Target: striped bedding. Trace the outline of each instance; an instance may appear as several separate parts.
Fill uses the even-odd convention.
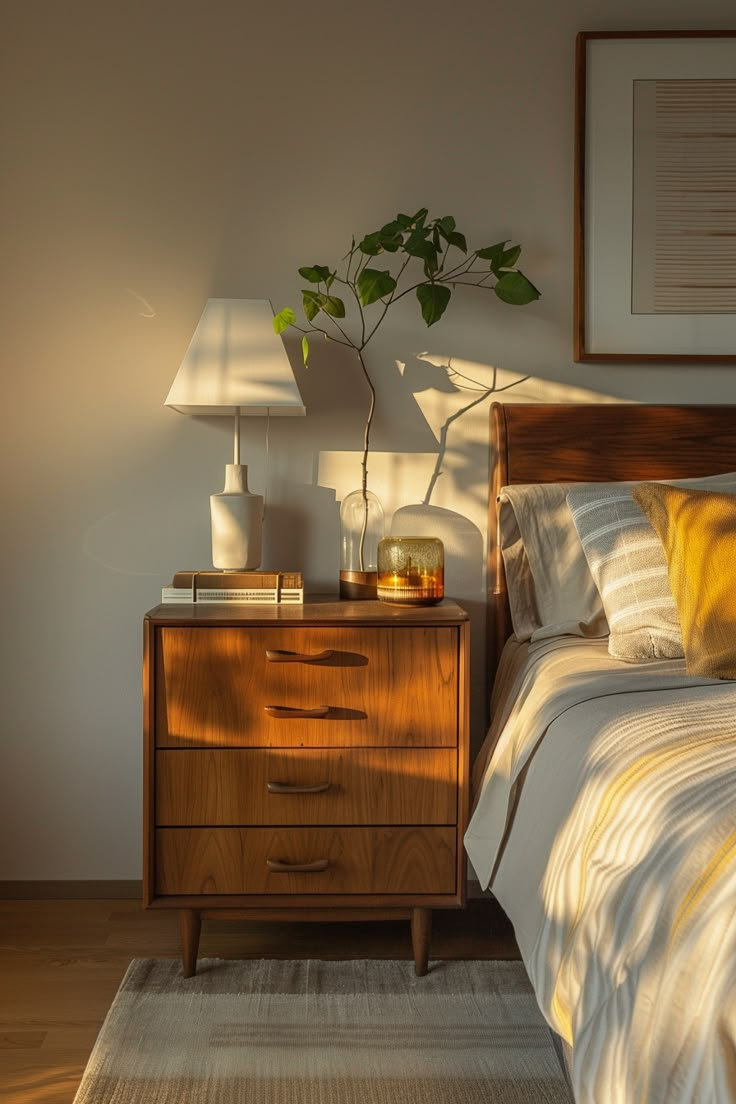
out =
[[[507,645],[495,691],[494,725],[474,767],[474,808],[466,838],[467,851],[483,886],[490,886],[510,917],[541,1008],[551,1025],[573,1049],[572,1076],[577,1104],[695,1104],[736,1102],[736,684],[688,676],[681,659],[633,665],[608,656],[606,642],[566,637],[531,645]]]

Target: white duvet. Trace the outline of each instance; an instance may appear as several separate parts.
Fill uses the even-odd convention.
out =
[[[736,683],[688,677],[681,660],[634,665],[609,658],[605,642],[565,638],[528,646],[510,646],[504,656],[496,699],[495,724],[474,769],[475,802],[465,844],[483,886],[489,884],[512,920],[522,955],[547,1021],[573,1048],[572,1077],[577,1104],[695,1104],[736,1102]]]

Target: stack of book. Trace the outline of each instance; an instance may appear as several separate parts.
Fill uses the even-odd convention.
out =
[[[162,604],[213,604],[217,605],[234,604],[303,604],[304,598],[302,572],[232,571],[178,571],[169,585],[162,588]]]

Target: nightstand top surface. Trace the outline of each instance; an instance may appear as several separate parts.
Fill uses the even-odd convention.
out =
[[[452,599],[444,599],[439,605],[426,607],[402,607],[378,601],[351,601],[320,597],[308,597],[303,604],[250,604],[246,605],[164,604],[156,606],[145,615],[147,620],[159,625],[196,624],[227,625],[271,625],[277,623],[290,623],[326,624],[345,623],[372,625],[414,625],[418,626],[452,624],[468,621],[468,613]]]

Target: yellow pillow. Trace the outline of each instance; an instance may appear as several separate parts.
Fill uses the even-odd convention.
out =
[[[687,669],[691,673],[713,678],[736,679],[736,495],[686,489],[655,483],[642,483],[634,489],[633,496],[661,539],[667,560],[670,585],[680,618]]]

